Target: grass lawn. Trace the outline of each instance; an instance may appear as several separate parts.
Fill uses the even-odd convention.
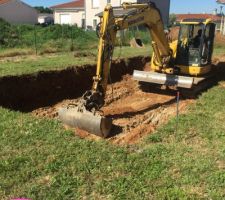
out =
[[[56,70],[66,69],[65,68],[73,66],[79,66],[87,64],[95,64],[97,55],[97,49],[84,50],[64,53],[66,52],[48,54],[38,55],[36,56],[31,49],[13,49],[9,50],[0,50],[0,76],[28,74],[37,72],[41,71]],[[125,58],[142,55],[143,56],[150,56],[152,51],[151,45],[144,48],[133,48],[126,46],[121,48],[116,46],[114,54],[114,59],[121,58]],[[225,47],[221,46],[215,46],[214,55],[218,56],[225,53],[223,52]],[[17,54],[19,56],[13,56]]]
[[[17,75],[33,73],[40,71],[43,71],[59,69],[64,69],[71,66],[78,66],[88,64],[96,64],[97,50],[94,50],[88,50],[76,52],[64,53],[49,54],[39,55],[23,55],[24,51],[21,51],[22,56],[2,58],[2,61],[0,58],[0,76],[13,75]],[[149,56],[151,52],[151,48],[152,47],[148,46],[144,48],[136,48],[136,49],[129,47],[116,48],[114,54],[114,59],[119,58],[124,58],[136,56],[140,55]],[[0,52],[0,56],[6,54],[10,54],[10,52]],[[11,51],[12,55],[15,51]]]
[[[36,118],[30,115],[11,111],[0,108],[0,187],[0,199],[8,199],[12,197],[25,197],[33,199],[115,199],[225,199],[225,193],[224,187],[225,181],[225,86],[216,86],[201,96],[195,105],[190,106],[188,113],[180,117],[179,129],[176,134],[174,130],[176,120],[172,119],[168,124],[162,127],[156,132],[146,138],[138,145],[122,147],[114,146],[105,141],[96,142],[80,139],[71,132],[64,130],[61,124],[57,121]]]

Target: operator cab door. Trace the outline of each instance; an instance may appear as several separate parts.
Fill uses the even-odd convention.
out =
[[[201,54],[201,65],[206,65],[211,64],[212,57],[213,51],[214,42],[215,32],[215,26],[217,26],[213,23],[210,23],[205,26],[204,34],[202,39]]]

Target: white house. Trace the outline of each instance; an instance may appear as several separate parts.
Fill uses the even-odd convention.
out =
[[[87,28],[91,28],[91,26],[94,30],[96,26],[99,22],[99,17],[95,14],[102,12],[107,4],[108,3],[115,7],[119,6],[124,2],[129,2],[136,3],[136,2],[140,3],[144,2],[145,4],[146,0],[86,0],[85,2],[86,20],[86,24]],[[165,26],[168,24],[169,14],[170,4],[170,0],[151,0],[151,2],[154,2],[161,12]]]
[[[11,23],[16,24],[36,24],[38,19],[38,14],[37,10],[25,3],[20,0],[0,0],[0,18],[1,18]]]
[[[55,23],[60,24],[68,24],[72,25],[77,24],[78,27],[84,27],[87,29],[95,29],[100,20],[98,16],[95,15],[103,11],[106,5],[110,3],[113,7],[117,7],[122,5],[121,4],[124,2],[146,2],[146,0],[74,0],[74,1],[50,7],[54,10],[54,17]],[[160,9],[163,17],[164,22],[165,26],[168,22],[169,16],[170,0],[151,0],[151,2],[155,2],[157,7]]]
[[[76,25],[79,27],[84,27],[85,25],[85,9],[84,4],[85,6],[84,0],[76,0],[78,1],[74,1],[66,3],[53,6],[51,8],[54,12],[54,20],[55,24],[63,24]]]

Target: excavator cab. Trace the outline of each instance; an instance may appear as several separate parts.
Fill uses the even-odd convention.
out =
[[[181,22],[179,36],[178,40],[176,60],[175,62],[180,70],[181,74],[199,76],[208,73],[211,69],[211,62],[213,50],[213,46],[215,29],[215,24],[210,21],[212,20],[193,19],[195,20],[186,19]]]

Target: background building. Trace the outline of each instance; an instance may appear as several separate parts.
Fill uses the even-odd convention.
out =
[[[0,18],[1,18],[11,23],[16,24],[36,24],[38,20],[38,14],[37,10],[25,3],[19,0],[0,0]]]
[[[74,1],[62,4],[56,5],[51,7],[52,10],[53,8],[54,15],[54,22],[57,24],[63,24],[76,25],[79,27],[84,27],[85,25],[85,10],[84,5],[85,5],[84,1],[86,0],[76,0],[78,1]]]
[[[96,15],[104,10],[105,6],[109,3],[113,6],[116,7],[120,6],[123,2],[133,2],[133,3],[137,2],[142,3],[146,2],[146,0],[78,0],[66,3],[57,5],[50,7],[53,9],[54,13],[54,20],[56,24],[66,24],[75,25],[75,24],[79,27],[84,27],[87,29],[95,29],[100,20],[98,16],[96,16]],[[169,14],[170,4],[170,0],[152,0],[150,1],[154,2],[161,11],[162,16],[165,24],[166,25],[168,24]]]
[[[146,2],[146,0],[86,0],[85,4],[86,18],[86,28],[91,29],[95,29],[96,26],[99,22],[99,17],[95,15],[103,11],[105,6],[109,3],[113,6],[118,7],[116,6],[120,6],[123,2],[133,2],[133,3],[137,2],[142,3]],[[161,12],[165,26],[167,26],[169,18],[170,2],[170,0],[151,0],[151,2],[154,2]]]

